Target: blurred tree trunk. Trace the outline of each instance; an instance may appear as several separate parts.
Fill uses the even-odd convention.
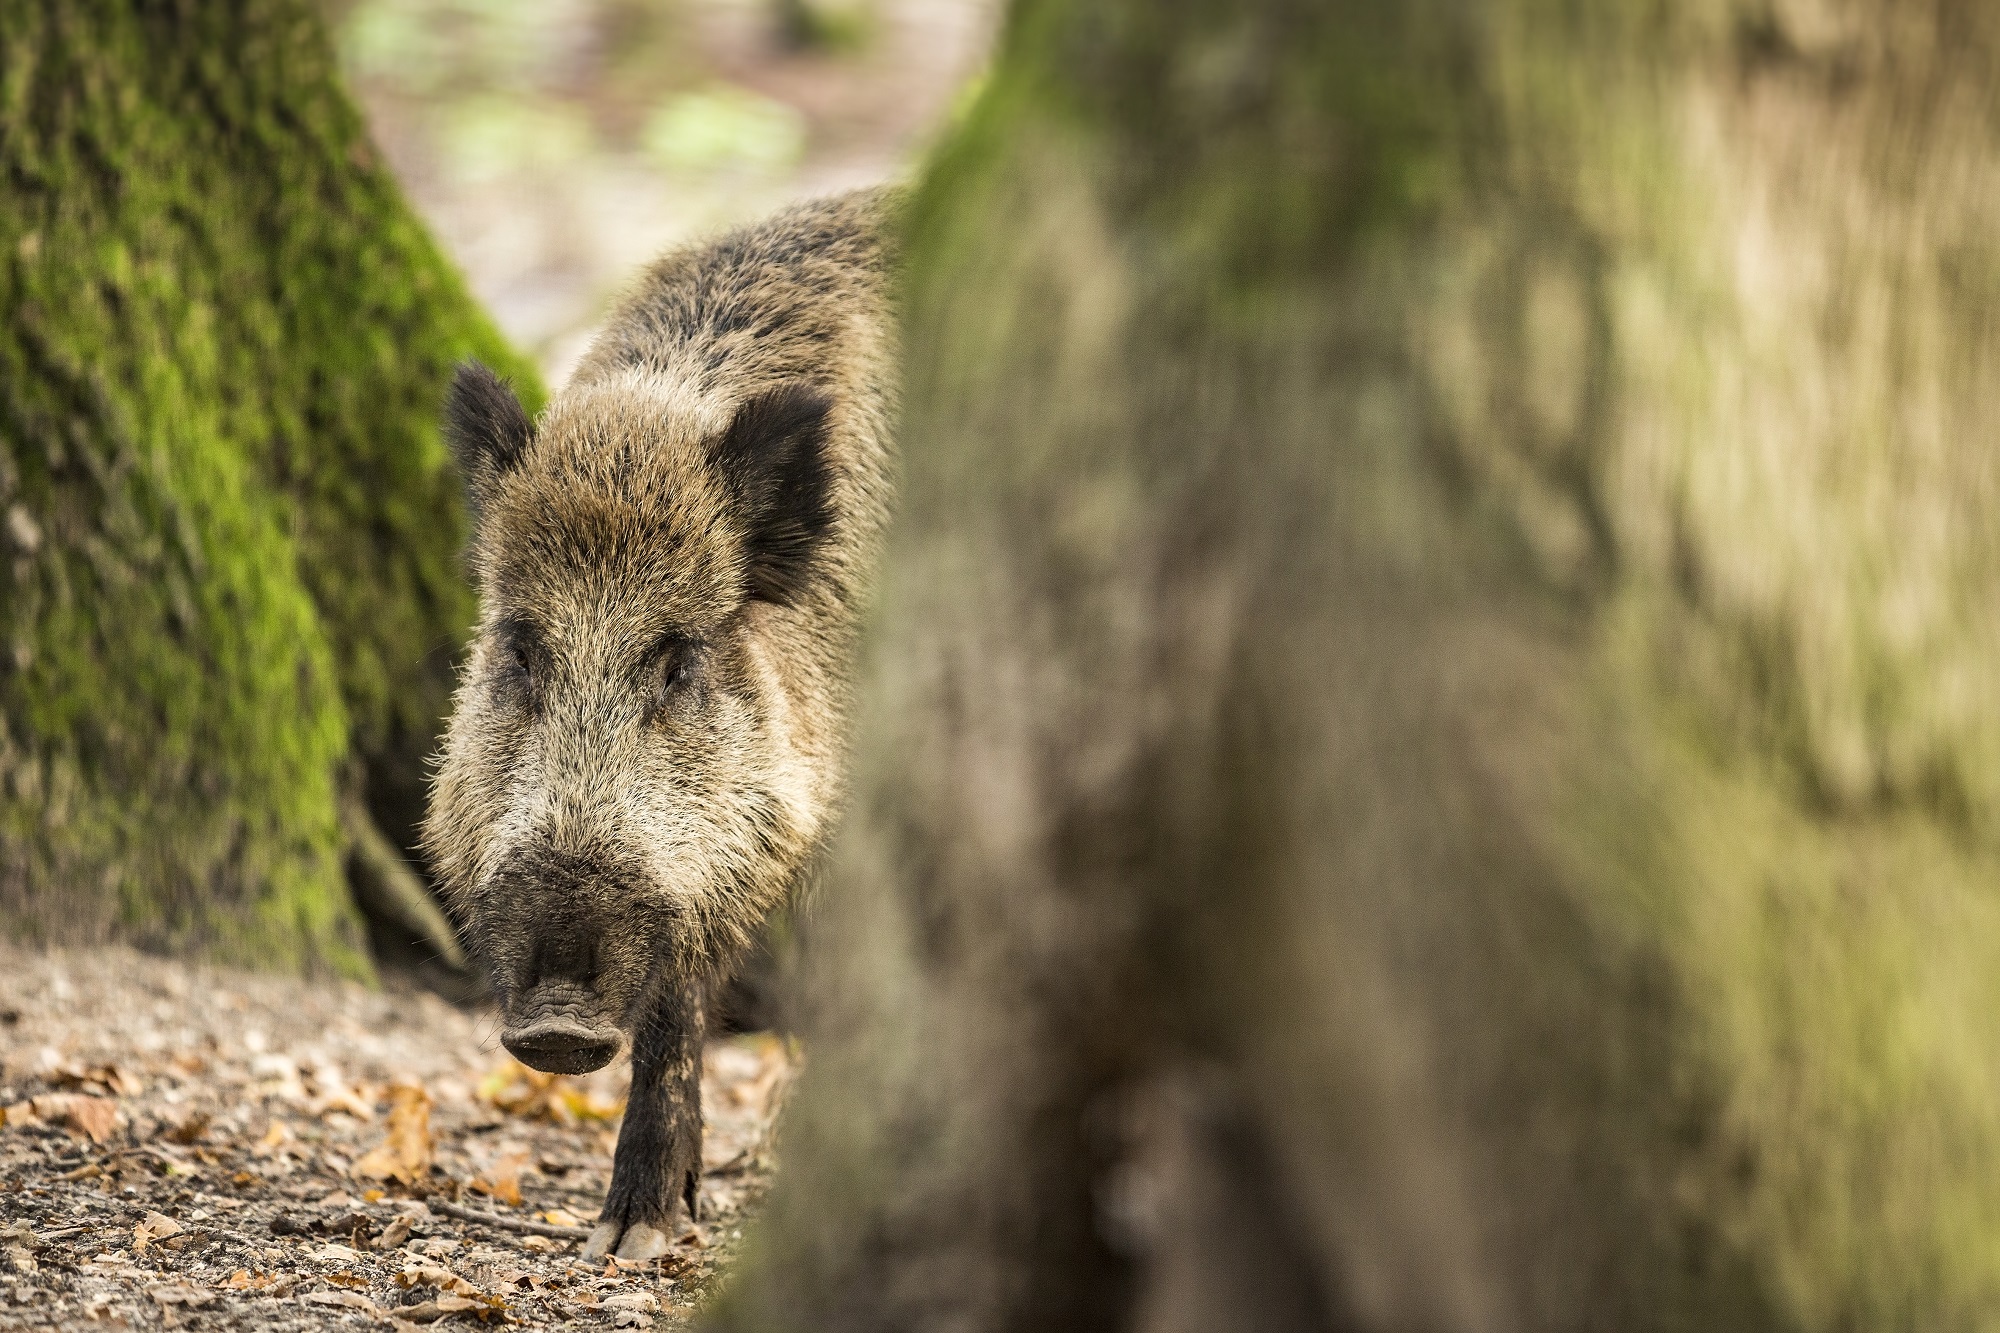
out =
[[[385,857],[382,831],[406,845],[423,796],[422,763],[447,704],[453,656],[473,610],[456,560],[463,520],[434,417],[454,361],[474,354],[528,378],[401,199],[344,95],[317,11],[304,0],[85,0],[0,5],[0,538],[0,930],[54,942],[113,937],[266,965],[367,971],[342,866],[351,848],[372,887],[413,882]]]
[[[751,1329],[1986,1329],[2000,1317],[2000,328],[2000,9],[1966,0],[1712,0],[1709,4],[1019,0],[987,91],[928,174],[909,238],[906,489],[872,649],[854,820],[811,942],[824,974],[811,1071],[787,1125],[785,1174],[723,1322]]]

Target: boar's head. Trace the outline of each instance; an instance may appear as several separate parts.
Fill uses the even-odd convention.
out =
[[[426,848],[503,1005],[504,1045],[527,1065],[578,1073],[607,1064],[650,1004],[715,976],[742,949],[807,861],[836,783],[843,646],[823,631],[836,590],[823,574],[840,537],[829,397],[808,385],[785,383],[725,399],[651,371],[636,368],[569,388],[534,427],[505,385],[477,364],[462,368],[447,409],[447,429],[476,517],[470,556],[483,608],[455,705],[425,833]]]

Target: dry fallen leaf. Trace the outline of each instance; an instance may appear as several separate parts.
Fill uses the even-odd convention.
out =
[[[566,1226],[585,1226],[584,1220],[566,1209],[559,1207],[547,1211],[541,1214],[543,1220],[553,1225]]]
[[[586,1121],[610,1121],[623,1113],[624,1101],[591,1091],[564,1076],[535,1071],[509,1058],[489,1072],[480,1082],[476,1096],[501,1111],[526,1118],[544,1118],[569,1128]]]
[[[71,1061],[62,1061],[43,1070],[42,1077],[50,1086],[77,1089],[98,1096],[118,1095],[137,1096],[145,1091],[145,1082],[114,1064],[87,1066]]]
[[[309,1106],[310,1113],[322,1117],[334,1113],[344,1113],[363,1121],[372,1121],[375,1117],[372,1093],[367,1088],[349,1085],[337,1063],[323,1062],[314,1066],[311,1072],[315,1095]]]
[[[434,1157],[434,1144],[429,1125],[432,1100],[423,1087],[405,1084],[392,1088],[388,1130],[385,1141],[354,1164],[351,1169],[353,1175],[368,1179],[395,1179],[413,1186],[428,1174]]]
[[[395,1279],[398,1285],[408,1288],[420,1285],[434,1286],[453,1295],[471,1298],[483,1298],[484,1294],[480,1288],[442,1266],[431,1264],[413,1264],[405,1268]]]
[[[62,1124],[74,1134],[88,1137],[94,1143],[103,1143],[121,1126],[122,1118],[116,1103],[111,1099],[80,1094],[49,1094],[32,1099],[33,1114],[40,1119]]]
[[[500,1158],[492,1167],[489,1176],[474,1177],[467,1185],[471,1190],[487,1195],[501,1202],[518,1207],[524,1202],[520,1186],[520,1175],[532,1159],[527,1153],[510,1153]]]
[[[396,1317],[417,1324],[431,1323],[451,1314],[479,1309],[480,1303],[468,1298],[442,1294],[436,1298],[410,1306],[398,1308],[394,1313]]]
[[[253,1155],[263,1158],[276,1156],[294,1147],[297,1138],[286,1122],[274,1118],[270,1123],[265,1134],[252,1149]]]
[[[206,1112],[196,1109],[188,1111],[178,1122],[170,1123],[164,1135],[170,1142],[180,1145],[192,1145],[200,1139],[211,1123],[211,1118]]]
[[[306,1302],[322,1305],[350,1308],[370,1313],[380,1313],[379,1307],[367,1297],[353,1291],[317,1291],[306,1294],[303,1298]]]
[[[144,1254],[151,1242],[182,1234],[185,1229],[179,1222],[158,1212],[150,1212],[133,1228],[134,1253]]]
[[[150,1286],[146,1293],[156,1302],[164,1306],[179,1305],[191,1308],[201,1308],[220,1299],[216,1294],[185,1283]]]

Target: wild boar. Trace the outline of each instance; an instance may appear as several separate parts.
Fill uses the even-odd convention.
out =
[[[773,910],[802,890],[839,806],[857,620],[891,498],[895,323],[890,280],[892,192],[871,190],[795,207],[763,223],[666,256],[645,272],[539,422],[531,422],[508,387],[477,363],[460,368],[444,421],[475,517],[469,559],[483,606],[449,726],[424,838],[432,863],[492,980],[507,1049],[530,1067],[570,1074],[601,1068],[629,1045],[634,1076],[607,1201],[585,1257],[649,1258],[663,1250],[679,1203],[694,1211],[700,1172],[700,1063],[706,1002]]]

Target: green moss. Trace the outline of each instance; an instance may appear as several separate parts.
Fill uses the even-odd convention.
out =
[[[0,925],[34,939],[120,938],[269,965],[367,970],[341,876],[336,792],[364,769],[372,791],[415,791],[472,605],[456,560],[464,522],[434,418],[453,362],[475,354],[532,383],[404,205],[341,91],[316,14],[287,0],[224,4],[11,6],[0,12],[0,167],[9,183],[0,210],[0,499],[9,520],[0,612],[9,658],[0,677]]]

